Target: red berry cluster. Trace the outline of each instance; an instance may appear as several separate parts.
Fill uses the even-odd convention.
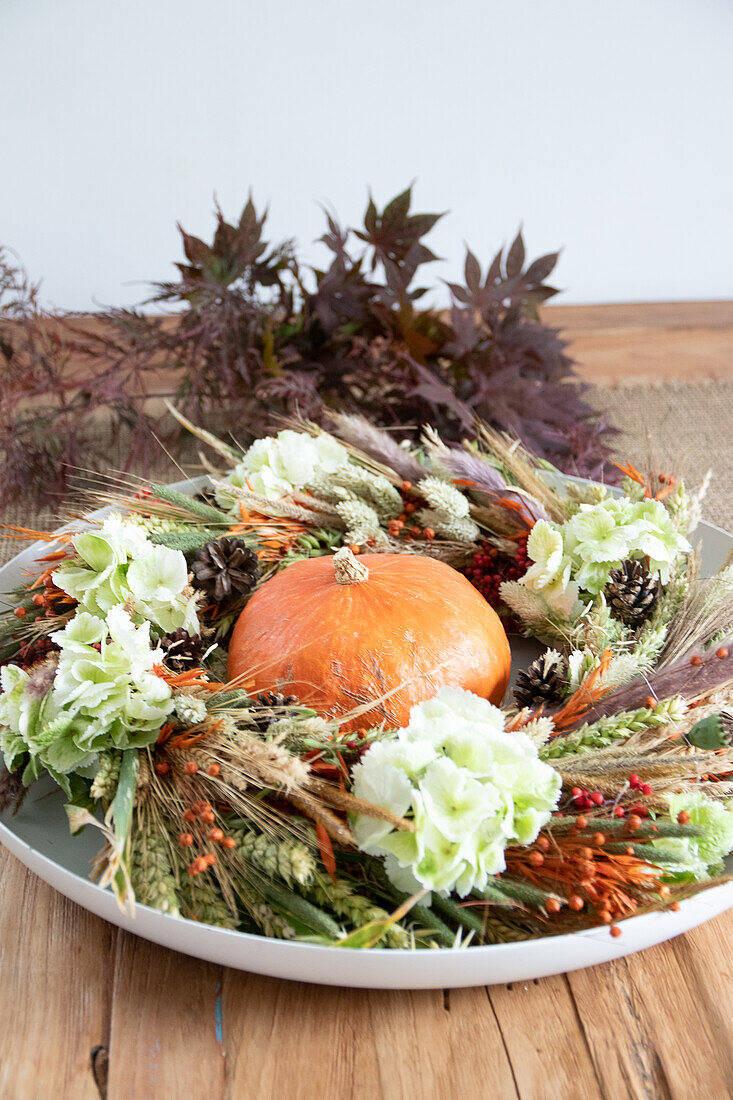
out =
[[[37,663],[45,658],[49,653],[58,649],[49,637],[41,636],[33,642],[21,643],[19,648],[17,662],[20,668],[27,670]]]
[[[466,576],[491,605],[495,607],[501,604],[500,587],[504,581],[517,580],[523,576],[530,564],[527,554],[527,535],[522,535],[517,543],[517,551],[514,557],[502,553],[486,541],[482,541],[481,547],[473,557],[471,562],[464,572]]]
[[[597,807],[603,806],[605,801],[603,794],[598,791],[591,793],[581,788],[575,787],[571,791],[574,810],[591,810]]]
[[[629,786],[632,790],[639,790],[642,795],[646,796],[650,796],[653,794],[653,790],[650,784],[643,782],[637,774],[633,773],[628,778]]]

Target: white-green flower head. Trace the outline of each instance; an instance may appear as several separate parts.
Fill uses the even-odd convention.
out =
[[[150,648],[149,622],[137,627],[122,606],[109,611],[106,621],[81,610],[64,629],[51,635],[60,648],[59,660],[50,659],[28,673],[14,666],[4,667],[0,673],[3,692],[0,696],[0,744],[8,767],[14,770],[23,754],[31,754],[27,771],[28,782],[45,769],[70,793],[67,774],[90,767],[100,751],[144,746],[154,741],[173,706],[171,687],[152,670],[163,658],[162,650]]]
[[[388,856],[384,866],[393,883],[401,889],[421,887],[442,892],[456,891],[463,897],[472,889],[485,887],[488,877],[504,869],[504,851],[508,842],[530,844],[556,807],[561,785],[559,773],[539,760],[536,747],[525,734],[506,732],[502,712],[486,700],[460,689],[444,688],[432,699],[412,708],[409,725],[396,733],[394,740],[375,742],[353,770],[355,794],[414,822],[414,832],[392,829],[388,823],[357,815],[353,821],[354,834],[361,849],[372,854]]]
[[[52,693],[53,705],[75,718],[75,740],[79,747],[91,752],[111,747],[120,748],[147,744],[154,739],[173,707],[171,688],[153,672],[154,665],[162,663],[163,650],[151,647],[149,622],[137,627],[123,607],[116,607],[109,612],[106,622],[84,612],[78,613],[65,629],[52,635],[61,651]]]
[[[687,872],[702,880],[720,872],[723,859],[733,850],[733,805],[719,802],[697,792],[683,792],[669,797],[670,817],[676,821],[679,814],[684,810],[689,814],[690,823],[704,829],[706,833],[701,837],[666,838],[652,842],[653,846],[675,853],[680,861],[666,865],[670,872]]]
[[[235,486],[248,486],[251,491],[271,499],[276,499],[287,495],[311,482],[319,475],[329,475],[349,462],[348,451],[333,438],[324,434],[313,436],[288,429],[280,432],[276,437],[266,437],[256,440],[245,454],[242,461],[229,476],[228,480]]]
[[[77,560],[62,563],[53,573],[54,580],[63,591],[77,599],[82,609],[102,618],[113,608],[123,604],[134,608],[136,621],[149,620],[163,633],[182,627],[192,633],[198,632],[194,594],[184,595],[187,584],[187,567],[185,557],[180,551],[153,544],[139,526],[114,513],[105,519],[99,530],[82,532],[71,541],[77,554]]]
[[[533,526],[527,544],[527,552],[533,563],[521,579],[521,583],[542,596],[550,610],[566,618],[571,616],[579,598],[579,588],[577,583],[571,579],[571,560],[566,551],[561,528],[544,520],[539,520]]]
[[[596,596],[606,587],[611,569],[619,567],[625,559],[648,559],[651,572],[660,575],[663,583],[668,582],[672,565],[678,554],[690,552],[690,544],[674,527],[670,516],[661,502],[652,500],[634,501],[627,498],[609,497],[595,504],[582,503],[575,514],[561,527],[540,520],[534,525],[528,541],[527,552],[533,562],[520,583],[544,596],[551,608],[570,614],[579,589]]]

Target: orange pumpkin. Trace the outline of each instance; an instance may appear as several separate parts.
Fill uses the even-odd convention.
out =
[[[365,554],[356,559],[346,547],[335,554],[294,563],[263,585],[247,604],[234,629],[229,652],[229,676],[254,682],[254,691],[277,690],[296,695],[302,703],[336,719],[375,699],[379,701],[340,728],[353,730],[384,722],[389,728],[407,725],[411,706],[432,697],[441,686],[462,687],[500,704],[510,673],[510,646],[498,616],[468,580],[445,563],[425,556],[401,554]]]

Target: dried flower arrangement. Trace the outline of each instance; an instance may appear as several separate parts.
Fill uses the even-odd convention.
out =
[[[515,941],[607,924],[616,936],[624,918],[678,902],[719,880],[733,843],[731,704],[733,700],[733,566],[701,581],[688,537],[697,523],[701,498],[665,475],[653,484],[630,465],[619,496],[599,484],[567,482],[516,442],[482,424],[475,442],[452,446],[430,428],[416,444],[404,444],[355,414],[333,414],[331,431],[302,420],[239,451],[177,414],[219,462],[195,497],[162,485],[109,478],[89,492],[107,511],[62,534],[12,530],[14,538],[43,538],[51,545],[1,621],[0,741],[8,770],[1,789],[7,805],[44,772],[64,789],[71,828],[94,825],[105,837],[95,871],[126,906],[136,901],[174,915],[275,937],[358,947],[416,948]],[[499,619],[549,646],[516,679],[513,702],[501,702],[508,675],[508,645]]]
[[[249,200],[237,224],[229,224],[217,207],[217,227],[211,245],[181,230],[185,258],[178,281],[156,285],[148,303],[158,314],[123,308],[95,315],[93,328],[77,317],[44,314],[37,292],[7,253],[0,252],[0,361],[4,366],[0,411],[0,501],[33,488],[46,494],[64,487],[70,465],[106,458],[93,434],[100,416],[131,429],[130,462],[143,459],[154,429],[160,434],[171,427],[160,423],[153,400],[163,392],[200,423],[217,424],[224,409],[247,437],[272,430],[273,414],[306,416],[323,424],[327,408],[376,416],[381,424],[412,430],[425,421],[436,425],[444,438],[459,438],[471,431],[475,417],[518,436],[527,446],[568,472],[596,476],[606,472],[605,423],[588,407],[559,333],[538,319],[538,306],[557,292],[547,282],[558,257],[552,253],[527,264],[521,232],[506,252],[500,250],[484,272],[470,250],[465,261],[465,284],[449,284],[452,302],[449,313],[418,305],[426,291],[415,282],[435,257],[423,240],[441,215],[411,213],[411,188],[379,210],[370,198],[361,229],[343,229],[330,214],[322,241],[331,256],[327,268],[312,271],[299,264],[292,241],[272,246],[263,239],[264,219]]]

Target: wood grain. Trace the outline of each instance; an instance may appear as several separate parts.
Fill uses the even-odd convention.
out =
[[[545,308],[542,319],[561,329],[569,344],[569,353],[575,359],[577,372],[585,381],[598,385],[637,385],[663,381],[700,381],[733,378],[733,301],[716,302],[623,304],[584,306],[554,306]]]
[[[117,930],[67,900],[27,870],[4,849],[0,847],[0,880],[3,884],[0,911],[0,1029],[3,1053],[0,1059],[0,1095],[4,1098],[73,1097],[83,1100],[98,1100],[99,1094],[92,1071],[92,1050],[108,1045],[114,974],[112,947]]]

